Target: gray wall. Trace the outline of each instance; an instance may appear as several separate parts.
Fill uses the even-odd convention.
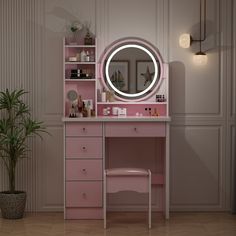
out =
[[[107,45],[120,37],[135,36],[144,38],[158,47],[165,61],[170,63],[170,75],[171,113],[172,117],[171,130],[171,210],[230,210],[230,205],[233,147],[235,107],[235,60],[235,50],[232,45],[235,40],[235,21],[236,9],[234,0],[207,0],[208,7],[207,16],[207,39],[203,44],[203,49],[207,50],[208,60],[207,66],[197,67],[192,61],[192,55],[198,48],[197,43],[189,49],[183,49],[178,46],[179,35],[184,32],[190,32],[197,38],[199,25],[198,1],[194,0],[63,0],[23,0],[19,1],[11,0],[0,0],[0,88],[18,88],[23,87],[30,92],[28,99],[35,116],[45,121],[52,137],[45,136],[44,142],[32,139],[29,144],[35,150],[30,154],[31,158],[21,163],[18,173],[18,187],[27,190],[29,196],[27,205],[27,209],[31,211],[54,211],[63,210],[63,138],[61,116],[62,118],[62,37],[66,35],[68,23],[74,20],[91,21],[91,30],[97,35],[99,55]],[[0,190],[5,189],[7,182],[5,172],[1,169],[0,176]]]

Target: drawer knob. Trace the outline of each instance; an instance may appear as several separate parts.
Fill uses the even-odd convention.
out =
[[[86,193],[82,193],[82,196],[85,200],[86,196]]]
[[[86,128],[84,127],[82,129],[84,133],[86,130]]]
[[[84,169],[86,168],[82,169],[82,171],[85,175],[86,172],[86,169]]]
[[[134,126],[134,131],[137,132],[137,128],[135,127]]]
[[[84,152],[86,149],[86,147],[84,146],[82,148]]]

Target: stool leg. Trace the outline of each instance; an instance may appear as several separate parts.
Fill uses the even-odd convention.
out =
[[[104,222],[104,229],[106,229],[106,171],[104,171],[104,179],[103,194],[103,208]]]
[[[151,210],[152,212],[151,207],[151,173],[149,169],[149,229],[151,229]]]

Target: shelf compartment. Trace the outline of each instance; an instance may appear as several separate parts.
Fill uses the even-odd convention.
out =
[[[66,44],[65,47],[68,48],[96,48],[96,45],[80,45]]]
[[[149,111],[149,107],[151,110],[151,114],[153,114],[156,109],[158,116],[166,116],[167,106],[167,104],[160,103],[162,104],[154,103],[141,103],[143,104],[138,103],[134,104],[135,103],[107,103],[101,104],[97,103],[97,114],[98,116],[102,116],[103,114],[103,108],[111,107],[111,114],[112,112],[112,107],[126,108],[127,110],[127,116],[136,116],[136,113],[142,114],[142,116],[150,116]],[[147,110],[144,109],[148,108],[147,109]]]
[[[94,81],[95,83],[96,79],[65,79],[65,82],[89,82]]]
[[[154,102],[152,101],[148,102],[150,101],[138,102],[127,102],[118,101],[114,102],[97,102],[98,105],[121,105],[119,104],[124,105],[129,105],[144,104],[158,104],[162,105],[162,104],[166,105],[168,103],[166,102]]]
[[[68,65],[94,65],[97,63],[95,62],[83,62],[77,61],[79,62],[74,62],[66,61],[65,64]]]
[[[82,98],[82,100],[88,99],[92,99],[93,103],[93,109],[96,109],[95,96],[96,81],[89,79],[90,80],[86,81],[80,80],[82,81],[77,80],[68,82],[65,82],[65,89],[64,87],[65,97],[64,95],[65,102],[64,113],[66,117],[69,116],[69,112],[72,105],[72,102],[68,100],[67,95],[68,91],[73,90],[75,90],[79,96],[80,94]]]

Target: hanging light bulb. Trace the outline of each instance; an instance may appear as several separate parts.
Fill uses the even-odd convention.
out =
[[[203,52],[200,51],[196,53],[193,57],[194,63],[197,65],[206,65],[208,60],[207,55]]]
[[[196,53],[193,58],[196,65],[206,65],[207,63],[207,55],[203,52],[202,51],[202,42],[205,41],[206,37],[206,0],[203,0],[204,2],[204,24],[203,22],[204,30],[204,35],[202,39],[202,0],[201,0],[200,1],[200,11],[199,9],[200,15],[200,27],[199,31],[200,37],[199,39],[193,39],[190,34],[186,33],[180,35],[179,39],[179,43],[180,47],[185,48],[189,48],[192,42],[199,42],[199,52]]]
[[[189,48],[191,44],[192,39],[190,34],[185,33],[181,35],[180,35],[179,39],[179,43],[180,47],[185,48]]]
[[[205,20],[204,23],[204,40],[200,39],[202,38],[201,21],[201,0],[200,1],[200,38],[199,43],[200,51],[195,54],[193,60],[194,58],[194,63],[197,65],[206,65],[207,63],[207,55],[203,52],[202,51],[202,47],[201,42],[205,40],[205,28],[206,30],[205,24]],[[204,8],[206,11],[206,6]],[[207,2],[205,1],[204,1],[205,3]],[[204,19],[206,18],[205,16]]]

